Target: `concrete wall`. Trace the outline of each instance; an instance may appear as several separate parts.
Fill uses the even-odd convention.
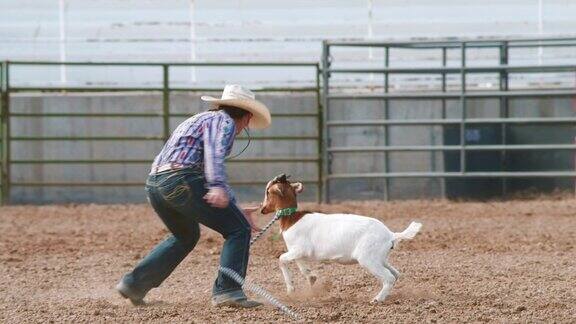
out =
[[[142,182],[142,186],[123,188],[96,188],[84,187],[48,188],[15,187],[12,196],[13,202],[107,202],[144,201],[143,185],[152,160],[162,147],[162,141],[13,141],[11,149],[13,159],[148,159],[150,163],[142,164],[98,164],[94,165],[80,164],[61,165],[15,164],[12,168],[12,181],[17,182],[65,182],[111,181]],[[162,117],[130,118],[12,118],[12,136],[162,136]],[[127,112],[161,112],[161,99],[160,95],[132,94],[105,95],[27,96],[13,96],[11,103],[12,112]],[[266,181],[280,173],[292,174],[294,179],[313,180],[318,178],[317,163],[228,163],[228,174],[232,181]],[[316,140],[283,141],[253,140],[248,149],[238,158],[261,157],[316,157],[318,149]],[[253,132],[254,136],[276,135],[281,136],[317,136],[317,118],[311,117],[296,118],[275,118],[273,128],[266,130]],[[273,95],[264,95],[259,98],[270,107],[272,112],[293,113],[316,113],[316,96],[302,94],[297,96]],[[208,108],[202,105],[198,95],[176,94],[171,97],[172,112],[192,114]],[[260,200],[263,194],[263,186],[241,186],[235,188],[241,200]],[[317,190],[313,185],[308,185],[303,199],[314,200]],[[237,139],[232,155],[239,152],[246,146],[246,141]],[[170,122],[172,130],[185,118],[172,118]]]
[[[143,184],[149,169],[149,163],[141,164],[101,164],[91,165],[13,164],[12,169],[12,182],[64,182],[113,181],[142,182],[142,186],[117,188],[85,187],[14,187],[11,199],[16,203],[85,202],[144,202]],[[163,134],[161,117],[130,118],[32,118],[12,117],[12,136],[142,136]],[[151,161],[162,145],[161,141],[47,141],[43,142],[13,141],[12,146],[12,159],[142,159]],[[161,96],[152,94],[90,94],[86,95],[13,95],[11,102],[12,112],[95,112],[161,112]],[[319,176],[316,163],[228,163],[228,171],[231,181],[265,181],[280,173],[292,174],[295,180],[314,180]],[[572,152],[568,151],[528,152],[509,153],[509,168],[517,170],[574,170]],[[572,99],[511,99],[510,104],[510,117],[559,117],[574,116]],[[253,141],[241,158],[299,156],[314,157],[317,153],[317,142],[313,140],[295,141]],[[575,134],[573,125],[560,126],[515,126],[510,128],[509,137],[512,144],[545,143],[571,143]],[[394,172],[425,171],[444,171],[443,153],[413,152],[395,152],[389,154],[389,171]],[[444,141],[443,128],[439,126],[394,126],[389,129],[389,145],[441,145]],[[381,199],[384,194],[383,179],[332,180],[331,197],[336,200],[355,199]],[[330,120],[378,119],[384,118],[383,101],[371,100],[340,100],[331,102]],[[331,173],[384,172],[384,154],[364,152],[351,154],[334,154]],[[385,145],[384,127],[331,128],[331,146],[370,146]],[[441,197],[441,179],[391,179],[390,184],[390,198],[396,199]],[[442,100],[391,100],[389,114],[391,119],[442,118]],[[316,111],[316,99],[314,94],[264,94],[259,97],[273,112],[292,113]],[[315,136],[318,131],[316,118],[275,118],[271,129],[255,132],[255,136],[276,135]],[[497,99],[468,100],[468,116],[472,118],[495,117],[499,115]],[[172,112],[195,113],[205,108],[196,94],[176,94],[171,97]],[[536,183],[519,180],[510,183],[515,189],[538,185],[542,190],[556,187],[569,188],[572,181],[565,179],[554,179]],[[254,201],[262,199],[263,186],[235,186],[240,201]],[[445,113],[448,118],[458,118],[461,112],[458,101],[447,100]],[[316,187],[308,184],[303,197],[306,201],[315,199]],[[238,140],[233,151],[238,153],[247,142]],[[175,128],[184,118],[171,118],[171,129]]]

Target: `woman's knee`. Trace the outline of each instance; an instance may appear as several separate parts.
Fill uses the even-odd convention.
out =
[[[190,238],[191,244],[196,245],[200,237],[200,227],[198,223],[197,223],[191,228],[190,233]]]
[[[193,224],[193,225],[189,227],[184,231],[180,231],[180,233],[173,233],[176,238],[181,245],[186,248],[192,248],[196,245],[199,240],[200,236],[200,228],[198,224]]]

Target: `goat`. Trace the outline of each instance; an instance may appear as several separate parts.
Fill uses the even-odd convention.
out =
[[[388,263],[388,255],[393,247],[401,240],[412,239],[419,231],[422,225],[416,222],[412,222],[407,229],[399,233],[392,232],[381,222],[371,217],[349,214],[327,214],[303,211],[296,211],[297,203],[296,196],[303,191],[303,184],[298,182],[294,183],[288,181],[286,175],[279,175],[267,184],[263,203],[261,209],[262,214],[276,212],[281,218],[279,219],[281,232],[288,250],[279,257],[279,263],[286,285],[289,294],[294,291],[293,281],[287,265],[290,261],[294,261],[302,274],[306,277],[310,285],[314,285],[318,277],[310,269],[305,261],[329,261],[345,264],[353,264],[358,263],[381,281],[383,287],[371,302],[381,302],[386,298],[400,274],[395,268]]]

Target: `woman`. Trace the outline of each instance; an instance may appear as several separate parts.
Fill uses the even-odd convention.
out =
[[[153,208],[172,234],[157,246],[130,272],[123,277],[116,288],[120,294],[136,305],[143,303],[143,299],[149,290],[160,285],[195,247],[200,235],[199,223],[204,225],[222,234],[225,240],[220,259],[220,266],[230,268],[245,278],[249,255],[249,246],[251,230],[258,230],[253,221],[251,214],[255,209],[242,211],[238,208],[233,194],[227,182],[224,166],[224,160],[230,153],[236,135],[249,126],[258,129],[266,128],[272,123],[269,111],[265,105],[255,100],[254,94],[249,90],[237,85],[227,85],[220,99],[204,96],[202,100],[210,102],[215,108],[191,117],[178,126],[154,161],[146,185],[147,196]],[[248,300],[239,284],[219,271],[214,284],[212,294],[212,304],[216,306],[224,305],[249,308],[262,305],[256,301]]]

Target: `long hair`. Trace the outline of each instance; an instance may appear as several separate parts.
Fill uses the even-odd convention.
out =
[[[250,113],[249,111],[237,107],[224,105],[220,105],[216,107],[215,107],[209,110],[216,111],[222,110],[225,111],[232,119],[236,120],[240,119]]]

